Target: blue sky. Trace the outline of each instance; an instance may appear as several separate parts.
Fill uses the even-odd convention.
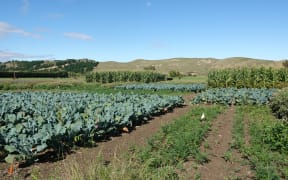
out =
[[[15,59],[22,59],[26,60],[43,59],[91,58],[100,61],[114,60],[125,62],[140,58],[147,59],[159,59],[179,57],[212,57],[216,58],[239,57],[246,57],[276,60],[288,59],[288,0],[282,0],[0,0],[0,61]]]

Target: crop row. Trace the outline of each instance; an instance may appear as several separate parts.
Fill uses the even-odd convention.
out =
[[[97,72],[91,73],[86,75],[86,81],[89,82],[107,83],[120,82],[139,82],[148,83],[153,82],[164,81],[166,78],[166,76],[162,74],[154,72],[139,72],[121,71],[110,71],[106,72]]]
[[[204,103],[212,104],[233,105],[238,105],[255,104],[259,105],[268,104],[271,99],[273,94],[277,90],[273,89],[260,89],[250,88],[252,89],[244,88],[239,89],[233,88],[216,88],[214,89],[210,89],[197,95],[192,101],[193,104],[197,104]]]
[[[229,69],[215,70],[208,73],[208,84],[210,87],[217,88],[225,87],[248,88],[280,88],[288,86],[288,69],[286,68],[279,69],[265,68],[261,67],[263,68],[242,68],[232,69],[234,68]]]
[[[134,89],[145,90],[150,90],[157,91],[161,90],[180,91],[185,91],[196,92],[200,92],[206,89],[206,85],[204,84],[170,84],[154,83],[151,83],[147,84],[129,84],[120,86],[116,86],[115,89],[134,90]]]
[[[6,93],[0,94],[0,149],[8,154],[5,160],[10,163],[15,159],[33,159],[39,153],[52,148],[55,152],[60,152],[68,149],[75,145],[82,145],[88,142],[94,142],[94,140],[108,134],[117,132],[124,127],[130,127],[149,119],[153,115],[165,112],[170,109],[183,104],[183,99],[178,96],[140,95],[127,95],[119,93],[111,95],[80,93],[57,93],[35,92],[20,92],[18,93]]]

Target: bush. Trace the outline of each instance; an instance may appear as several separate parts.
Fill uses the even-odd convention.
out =
[[[287,122],[288,122],[288,92],[283,90],[284,91],[281,91],[272,98],[270,105],[270,107],[273,113],[278,119],[282,119]]]
[[[177,77],[181,76],[180,72],[179,71],[171,70],[173,71],[169,71],[169,76],[172,77]]]
[[[282,65],[286,68],[288,68],[288,60],[284,60],[282,63]]]
[[[148,66],[144,67],[144,70],[150,70],[155,71],[156,70],[155,66],[151,65],[152,66]]]
[[[271,150],[280,152],[284,153],[288,153],[288,135],[287,137],[288,131],[288,126],[283,122],[277,122],[277,123],[267,126],[264,129],[264,131],[262,135],[262,139],[265,144],[269,144],[269,145],[271,148]]]

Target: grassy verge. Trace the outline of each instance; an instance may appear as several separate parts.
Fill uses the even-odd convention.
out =
[[[288,153],[286,148],[288,145],[288,126],[273,117],[271,112],[269,108],[265,106],[243,106],[237,108],[234,126],[233,137],[234,141],[233,146],[241,151],[245,157],[247,157],[251,163],[255,171],[256,179],[288,179]],[[244,131],[243,129],[244,113],[247,119],[248,118],[249,122],[250,144],[244,144]]]
[[[112,179],[179,179],[179,172],[184,161],[191,157],[200,163],[207,160],[206,159],[205,155],[200,152],[199,148],[204,136],[211,126],[212,122],[211,121],[224,109],[219,106],[212,106],[208,107],[196,107],[192,109],[186,114],[181,117],[170,124],[163,126],[161,130],[150,139],[147,146],[138,148],[134,147],[125,155],[116,155],[108,165],[104,163],[100,156],[85,164],[80,163],[75,160],[74,162],[64,165],[64,171],[63,175],[65,179]],[[206,119],[201,121],[200,118],[202,113],[205,113]]]
[[[95,93],[112,94],[116,93],[121,92],[125,94],[150,94],[171,95],[187,95],[192,93],[190,92],[173,91],[167,90],[161,90],[157,91],[149,90],[122,90],[114,89],[113,87],[105,86],[99,84],[77,83],[67,84],[69,83],[64,83],[62,84],[50,84],[44,85],[46,84],[40,84],[31,86],[26,84],[22,85],[14,85],[14,84],[6,86],[4,85],[2,89],[0,86],[0,92],[15,91],[21,91],[25,90],[34,91],[46,91],[59,92],[59,91],[63,92],[67,91],[68,92],[82,92]]]
[[[15,91],[29,90],[36,91],[61,91],[78,92],[101,93],[108,94],[120,92],[127,93],[147,94],[147,93],[151,94],[174,95],[178,95],[191,94],[191,92],[186,92],[166,90],[155,91],[151,90],[121,90],[117,89],[117,90],[112,87],[123,84],[124,83],[112,83],[108,84],[90,83],[86,83],[83,78],[73,79],[75,78],[46,78],[48,79],[40,78],[35,78],[19,79],[13,80],[3,78],[5,79],[0,79],[0,92]],[[167,82],[169,81],[165,81],[165,83]]]

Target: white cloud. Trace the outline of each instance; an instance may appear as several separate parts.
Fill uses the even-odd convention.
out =
[[[52,55],[31,55],[22,53],[7,51],[1,51],[0,49],[0,61],[3,61],[15,59],[20,59],[35,58],[40,58],[42,59],[52,57]]]
[[[0,20],[0,37],[3,36],[5,36],[12,33],[17,34],[24,36],[30,36],[35,38],[39,38],[40,36],[37,34],[31,33],[23,30],[19,28],[14,27],[11,25],[5,22],[1,22]]]
[[[21,12],[25,14],[28,13],[30,4],[29,1],[30,0],[22,0],[22,4],[20,8]]]
[[[92,40],[92,37],[88,35],[82,33],[70,32],[66,32],[65,31],[64,36],[75,39],[86,40]]]

